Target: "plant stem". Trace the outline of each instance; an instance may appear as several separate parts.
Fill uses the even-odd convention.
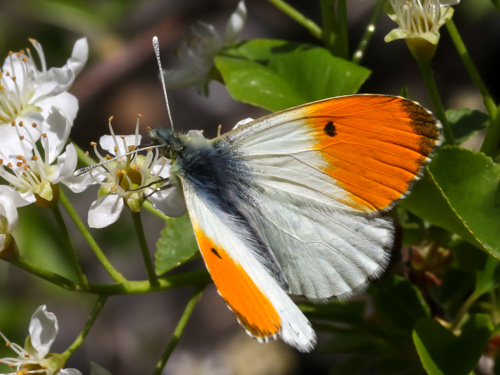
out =
[[[429,61],[418,61],[419,66],[429,95],[434,109],[435,114],[441,123],[443,127],[444,136],[446,141],[449,145],[455,145],[455,139],[453,133],[449,124],[446,117],[445,113],[434,78],[434,76]]]
[[[132,214],[134,225],[138,238],[141,250],[146,268],[148,276],[149,281],[152,286],[158,286],[158,283],[149,251],[140,214],[140,212],[131,212]]]
[[[165,221],[171,220],[169,219],[171,218],[167,216],[160,211],[156,209],[152,206],[151,202],[147,201],[145,201],[143,207],[152,213],[159,218]]]
[[[74,142],[71,140],[70,140],[77,152],[78,159],[82,162],[87,165],[91,165],[96,164],[96,161],[91,157],[84,151]]]
[[[383,7],[386,1],[387,0],[377,0],[373,12],[359,44],[354,53],[352,58],[352,62],[359,64],[363,58],[365,54],[366,49],[373,35],[375,30],[375,26],[381,16]]]
[[[160,375],[166,363],[176,346],[195,307],[197,303],[200,299],[205,285],[196,288],[183,313],[166,348],[163,354],[154,371],[153,370],[153,375]]]
[[[114,268],[105,255],[93,237],[90,233],[78,214],[65,194],[60,190],[60,200],[70,217],[73,221],[80,232],[85,239],[104,268],[113,280],[117,282],[123,282],[127,279],[118,271]]]
[[[337,23],[335,11],[335,0],[321,0],[320,3],[321,7],[322,23],[322,39],[325,46],[333,55],[336,55],[338,51],[335,50],[336,39],[338,38],[337,31],[338,28]]]
[[[498,145],[500,141],[500,108],[497,107],[491,95],[478,72],[456,27],[452,19],[450,19],[446,24],[447,29],[452,39],[466,69],[467,70],[472,81],[480,93],[482,97],[485,108],[489,115],[489,124],[483,143],[480,150],[489,156],[494,156],[497,151]]]
[[[449,329],[453,332],[461,327],[463,319],[468,310],[481,294],[479,293],[472,293],[466,300],[460,308],[456,314],[454,319],[450,325]]]
[[[315,38],[322,39],[322,31],[320,27],[314,22],[306,17],[301,13],[282,0],[269,0],[269,2],[276,6],[279,9],[308,30]]]
[[[347,11],[346,0],[338,0],[338,44],[339,56],[345,59],[349,59],[348,58],[349,53],[348,38]]]
[[[498,151],[498,147],[500,140],[500,106],[494,118],[490,119],[489,125],[487,129],[487,132],[484,139],[480,150],[489,156],[494,157]]]
[[[81,292],[103,295],[141,294],[164,291],[181,287],[197,285],[209,283],[211,279],[207,271],[205,270],[199,270],[157,279],[158,285],[151,285],[149,281],[128,281],[124,283],[106,284],[90,284],[87,289],[82,289]]]
[[[86,287],[88,285],[88,281],[83,273],[79,262],[78,257],[72,242],[71,238],[64,220],[58,205],[56,204],[51,207],[51,211],[52,211],[59,226],[62,232],[63,238],[66,243],[67,252],[69,256],[70,260],[72,264],[79,283],[82,287]]]
[[[14,259],[10,259],[8,262],[22,269],[27,272],[32,274],[45,280],[64,289],[71,291],[77,291],[81,290],[81,287],[72,281],[64,277],[53,272],[47,270],[27,261],[23,257],[19,257]]]
[[[454,22],[451,19],[445,24],[452,40],[461,58],[463,63],[467,70],[471,79],[483,98],[483,103],[491,119],[496,115],[497,109],[496,105],[492,97],[477,70],[470,56],[464,43],[459,34]]]
[[[89,332],[98,315],[103,307],[107,299],[107,296],[99,296],[87,321],[80,334],[76,339],[66,351],[62,353],[62,356],[66,361],[82,343],[85,338]]]

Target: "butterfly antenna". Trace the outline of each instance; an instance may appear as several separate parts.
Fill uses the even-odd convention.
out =
[[[174,127],[170,109],[169,104],[167,93],[166,86],[164,78],[163,71],[161,63],[159,47],[159,42],[157,36],[153,36],[152,42],[156,57],[160,74],[160,77],[163,89],[164,99],[165,97],[166,106],[172,131],[174,130]]]
[[[150,146],[142,148],[138,148],[132,151],[130,151],[124,154],[113,157],[114,158],[107,159],[102,162],[92,165],[76,170],[73,174],[74,178],[82,175],[98,167],[102,166],[111,162],[127,156],[136,154],[141,151],[146,150],[148,151],[155,148],[160,148],[165,146],[163,145],[153,145],[155,146]]]

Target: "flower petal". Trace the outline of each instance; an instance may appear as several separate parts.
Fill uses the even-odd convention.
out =
[[[133,146],[138,146],[140,143],[142,138],[139,134],[136,140],[136,135],[131,135],[123,136],[123,140],[119,136],[105,135],[100,137],[99,142],[100,147],[108,152],[113,155],[122,155],[129,152],[128,147]],[[126,143],[127,149],[125,146]]]
[[[47,117],[51,108],[56,106],[63,113],[68,120],[70,126],[72,126],[77,114],[79,107],[77,98],[73,95],[67,92],[64,92],[57,95],[48,97],[41,100],[36,103],[38,107],[42,109],[42,113],[44,117]]]
[[[88,214],[88,223],[89,227],[94,228],[102,228],[110,225],[114,223],[119,217],[123,209],[124,205],[123,198],[118,195],[114,194],[112,195],[106,195],[99,198],[95,201],[92,204]]]
[[[75,43],[72,51],[72,55],[67,62],[67,66],[73,71],[75,75],[78,75],[81,71],[86,63],[88,58],[89,50],[88,43],[86,38],[79,38]]]
[[[60,154],[65,146],[70,133],[71,128],[69,123],[67,119],[59,109],[55,107],[52,107],[49,116],[47,117],[45,126],[43,130],[46,134],[48,139],[49,149],[44,151],[46,152],[48,151],[49,159],[49,163],[52,163]]]
[[[163,71],[163,74],[165,81],[166,86],[171,89],[179,89],[188,87],[192,86],[196,86],[205,84],[206,76],[208,73],[208,71],[202,71],[195,69],[190,70],[186,69],[168,69]]]
[[[52,181],[52,183],[56,184],[68,178],[72,177],[77,165],[78,159],[76,150],[73,144],[69,144],[66,148],[66,152],[60,155],[57,159],[57,170],[54,174]]]
[[[72,368],[68,368],[70,369],[63,369],[58,372],[58,375],[82,375],[82,374],[79,370]]]
[[[39,358],[44,358],[49,353],[51,345],[54,341],[58,331],[58,322],[55,314],[46,311],[46,305],[41,305],[32,316],[29,328],[29,330],[32,346],[36,351]]]
[[[17,225],[18,219],[18,215],[16,206],[14,202],[5,195],[3,193],[3,189],[0,189],[0,233],[5,234],[10,234]],[[4,188],[4,186],[0,186],[0,188]]]
[[[185,214],[187,210],[182,190],[180,187],[174,186],[158,191],[151,195],[148,199],[152,204],[155,208],[162,212],[167,216],[172,217],[179,217]]]
[[[229,19],[226,28],[225,36],[224,40],[224,44],[229,44],[234,42],[241,32],[244,26],[247,14],[247,11],[244,0],[241,0],[238,4],[236,9]]]

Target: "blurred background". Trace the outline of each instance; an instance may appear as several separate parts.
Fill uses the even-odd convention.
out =
[[[130,134],[134,130],[137,113],[142,114],[141,133],[146,134],[146,126],[159,127],[169,125],[151,42],[152,35],[159,37],[164,68],[178,67],[176,52],[183,38],[189,36],[189,26],[199,20],[212,24],[223,34],[229,16],[237,5],[237,0],[109,0],[20,0],[16,1],[0,0],[0,56],[29,46],[28,38],[35,38],[42,44],[49,67],[64,64],[76,39],[86,36],[90,46],[90,59],[70,91],[79,99],[80,109],[70,137],[85,150],[90,150],[89,143],[108,133],[108,118],[114,115],[113,126],[117,134]],[[164,374],[205,374],[280,375],[310,373],[327,374],[333,362],[342,355],[321,354],[321,346],[313,354],[301,355],[280,342],[261,345],[246,336],[211,284],[197,306],[182,338],[166,367]],[[151,374],[191,294],[189,287],[155,294],[111,297],[84,343],[66,364],[89,374],[89,361],[95,361],[116,375]],[[27,335],[30,316],[41,303],[58,316],[61,331],[51,351],[64,351],[81,331],[94,302],[95,296],[67,292],[0,262],[0,330],[13,341],[22,344]],[[425,105],[431,106],[417,67],[402,40],[386,44],[382,39],[396,25],[383,13],[362,64],[372,70],[372,75],[360,91],[397,95],[404,86],[408,87],[410,97]],[[233,101],[222,84],[211,82],[209,97],[199,96],[193,88],[168,92],[176,130],[203,129],[208,137],[214,136],[220,123],[227,132],[239,119],[264,115],[266,111]],[[478,69],[494,98],[499,98],[500,17],[488,0],[464,0],[456,9],[454,20]],[[55,222],[49,212],[29,207],[20,210],[21,221],[16,236],[22,254],[32,261],[68,277],[72,277],[65,255],[61,253]],[[433,66],[445,108],[465,107],[483,110],[480,97],[473,86],[444,28]],[[130,217],[124,214],[118,223],[106,229],[92,232],[116,268],[131,280],[146,279],[146,274]],[[240,39],[275,38],[318,44],[304,29],[265,0],[247,0],[248,18]],[[349,0],[348,5],[350,49],[353,53],[371,15],[375,0]],[[85,271],[92,282],[110,282],[89,248],[68,220]],[[319,2],[298,0],[288,2],[320,25],[321,21]],[[162,222],[145,211],[143,217],[151,250],[159,236]],[[91,189],[81,196],[69,196],[84,219],[97,191]],[[200,259],[184,266],[182,270],[203,268]],[[2,348],[0,358],[12,354]]]

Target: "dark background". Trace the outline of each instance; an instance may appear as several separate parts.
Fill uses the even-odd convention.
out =
[[[63,65],[70,54],[74,40],[86,35],[90,46],[90,57],[86,67],[77,79],[71,91],[80,100],[80,110],[70,137],[84,149],[90,149],[89,143],[108,133],[107,120],[112,114],[115,133],[133,133],[137,114],[142,113],[141,130],[145,135],[147,126],[168,126],[167,116],[151,42],[153,34],[160,38],[163,67],[177,67],[176,49],[189,32],[189,25],[201,19],[212,24],[223,34],[228,17],[237,5],[236,0],[66,1],[4,1],[0,2],[0,55],[29,46],[28,37],[36,38],[43,46],[49,67]],[[338,356],[316,352],[309,355],[301,355],[280,342],[260,345],[246,335],[211,285],[196,308],[177,349],[166,366],[165,374],[208,374],[277,375],[311,373],[326,374]],[[118,296],[110,298],[85,342],[70,359],[67,365],[89,374],[89,361],[95,361],[117,375],[150,374],[159,358],[191,294],[189,287],[150,295]],[[0,328],[11,340],[22,344],[27,334],[30,316],[40,304],[46,304],[59,318],[60,332],[52,351],[64,351],[78,335],[92,307],[94,296],[66,292],[0,262]],[[416,65],[402,40],[386,44],[382,39],[396,25],[383,13],[362,64],[374,71],[360,92],[398,94],[403,86],[408,87],[410,97],[429,107],[429,100]],[[233,100],[221,84],[212,82],[209,97],[198,96],[193,88],[168,92],[176,130],[203,129],[208,137],[215,136],[218,124],[228,131],[239,119],[264,115],[265,111]],[[454,20],[482,77],[495,99],[499,97],[500,16],[488,0],[464,0],[456,9]],[[49,212],[30,207],[20,210],[21,222],[16,237],[23,255],[34,262],[71,277],[64,254],[60,254],[57,228]],[[432,65],[445,108],[483,108],[480,96],[474,88],[444,27],[440,44]],[[303,28],[265,0],[247,0],[248,17],[241,39],[264,38],[280,38],[292,41],[319,44]],[[145,279],[146,275],[130,218],[125,213],[118,223],[106,229],[92,232],[115,266],[131,280]],[[350,0],[348,4],[350,53],[354,51],[370,17],[374,1]],[[85,272],[92,281],[109,281],[88,247],[68,220]],[[143,216],[151,249],[158,238],[162,223],[146,211]],[[297,1],[289,2],[320,25],[319,1]],[[95,188],[84,194],[70,197],[83,217],[96,196]],[[195,269],[204,267],[199,259],[182,269]]]

